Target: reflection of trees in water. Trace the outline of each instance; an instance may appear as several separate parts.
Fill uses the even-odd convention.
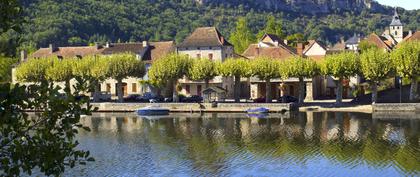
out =
[[[135,117],[115,118],[85,118],[83,123],[90,124],[94,133],[99,133],[103,130],[110,130],[118,132],[124,132],[139,131],[145,133],[152,144],[156,147],[176,152],[173,156],[180,160],[188,160],[191,164],[191,168],[205,173],[218,174],[231,159],[244,156],[257,160],[261,158],[285,159],[289,162],[301,164],[314,157],[323,156],[335,163],[339,163],[348,167],[352,167],[364,162],[376,168],[384,168],[394,164],[403,171],[415,173],[420,171],[420,149],[419,145],[420,137],[418,131],[419,121],[407,120],[388,121],[373,119],[368,114],[348,113],[300,113],[288,119],[275,118],[271,119],[264,119],[248,118],[241,116],[234,117],[214,114],[194,115],[185,114],[172,118],[156,120],[146,120]]]

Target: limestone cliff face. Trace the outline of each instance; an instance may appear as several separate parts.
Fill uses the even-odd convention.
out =
[[[373,11],[380,11],[384,8],[380,4],[373,0],[194,0],[197,2],[204,5],[209,4],[221,4],[242,5],[250,7],[255,8],[270,10],[292,11],[293,12],[315,14],[320,14],[331,13],[339,11],[350,11],[359,12],[364,9],[369,9]]]

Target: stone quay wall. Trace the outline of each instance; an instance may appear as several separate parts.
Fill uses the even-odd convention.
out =
[[[246,112],[246,110],[250,108],[265,107],[270,109],[270,112],[278,112],[294,110],[296,108],[294,104],[288,103],[218,103],[217,107],[213,107],[212,103],[200,103],[202,104],[194,103],[112,103],[106,102],[108,103],[91,103],[92,106],[98,108],[98,112],[132,112],[140,108],[153,105],[158,105],[161,107],[170,109],[171,112]]]

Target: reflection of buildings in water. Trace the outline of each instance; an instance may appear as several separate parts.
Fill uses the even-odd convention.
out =
[[[329,115],[326,121],[327,132],[326,135],[326,140],[333,140],[338,138],[339,137],[340,129],[340,125],[336,122],[340,121],[338,119],[341,117],[337,117],[341,115],[339,114],[338,116],[337,113],[332,113],[334,116]]]
[[[349,139],[354,140],[358,140],[360,135],[360,125],[361,127],[360,121],[359,119],[352,117],[350,117],[348,123],[349,123],[348,130],[349,131],[345,131],[345,132],[344,136]],[[347,130],[346,128],[344,129]]]
[[[251,137],[251,126],[252,122],[251,119],[241,119],[240,122],[240,128],[242,139],[245,142],[250,142],[251,140],[250,135]]]
[[[404,144],[405,142],[405,138],[404,129],[401,127],[394,127],[391,123],[387,123],[385,126],[384,131],[382,137],[384,140],[389,141],[400,144]]]
[[[314,113],[312,112],[306,112],[306,117],[305,134],[305,138],[313,139],[312,138],[314,137],[312,137],[314,133],[314,124],[313,126]]]

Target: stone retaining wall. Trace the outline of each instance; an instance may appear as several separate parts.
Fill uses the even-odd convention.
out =
[[[217,107],[213,108],[211,103],[200,103],[202,104],[194,103],[157,103],[153,104],[147,103],[92,103],[91,105],[94,107],[98,107],[98,112],[132,112],[139,108],[140,108],[152,105],[158,105],[162,107],[170,109],[173,112],[245,112],[248,108],[264,107],[269,108],[271,112],[288,111],[294,109],[293,104],[285,103],[218,103]]]
[[[414,112],[420,112],[420,103],[378,103],[372,105],[373,112],[403,112],[407,111]]]

